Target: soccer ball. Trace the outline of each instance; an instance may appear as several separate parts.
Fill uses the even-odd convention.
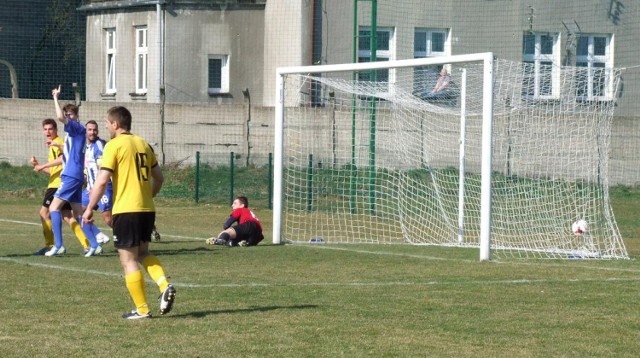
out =
[[[581,235],[589,231],[589,227],[588,223],[584,220],[578,220],[572,224],[572,232],[576,235]]]

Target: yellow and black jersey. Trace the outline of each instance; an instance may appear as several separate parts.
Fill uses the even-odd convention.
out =
[[[140,137],[132,134],[127,133],[119,135],[108,142],[105,147],[102,158],[101,169],[112,171],[113,194],[114,198],[113,214],[141,212],[155,212],[151,184],[151,169],[158,165],[156,157],[152,149],[146,141]]]
[[[63,167],[61,163],[60,165],[49,167],[49,179],[47,188],[59,188],[61,181],[60,177]],[[54,145],[49,146],[48,156],[47,160],[49,162],[53,161],[63,155],[63,151],[59,146]],[[60,137],[56,137],[52,141],[60,145],[64,145],[64,139]]]

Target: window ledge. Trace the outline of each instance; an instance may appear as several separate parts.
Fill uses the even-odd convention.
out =
[[[597,96],[593,97],[577,97],[577,98],[576,102],[581,103],[605,103],[612,102],[614,99],[612,97],[606,96]]]
[[[214,98],[233,98],[232,94],[227,92],[213,93],[215,92],[208,92],[208,96]]]
[[[101,98],[104,100],[115,100],[116,96],[116,95],[115,91],[114,93],[100,93]]]
[[[133,92],[135,93],[129,93],[129,97],[130,96],[132,100],[137,101],[146,101],[147,99],[147,93],[137,93]]]

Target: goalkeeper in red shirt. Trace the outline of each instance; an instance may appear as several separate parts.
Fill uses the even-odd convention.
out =
[[[260,222],[254,212],[249,209],[248,199],[244,196],[240,196],[235,198],[232,204],[233,211],[223,226],[223,230],[217,237],[212,237],[206,240],[207,244],[215,245],[236,246],[254,246],[264,239],[262,232],[262,227]],[[231,226],[237,222],[237,225]]]

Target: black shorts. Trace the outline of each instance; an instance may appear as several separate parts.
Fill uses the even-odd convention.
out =
[[[45,192],[45,193],[42,205],[44,207],[49,208],[52,201],[54,197],[54,195],[57,190],[57,188],[47,188]],[[63,205],[62,210],[72,210],[71,206],[69,202],[65,202],[64,207]]]
[[[264,239],[264,237],[259,227],[256,223],[252,221],[247,222],[232,227],[236,233],[236,241],[246,240],[248,245],[251,246],[257,245],[258,243]]]
[[[155,222],[155,212],[136,212],[134,213],[124,213],[113,215],[113,240],[115,248],[128,248],[140,246],[141,242],[151,242],[151,235]]]

